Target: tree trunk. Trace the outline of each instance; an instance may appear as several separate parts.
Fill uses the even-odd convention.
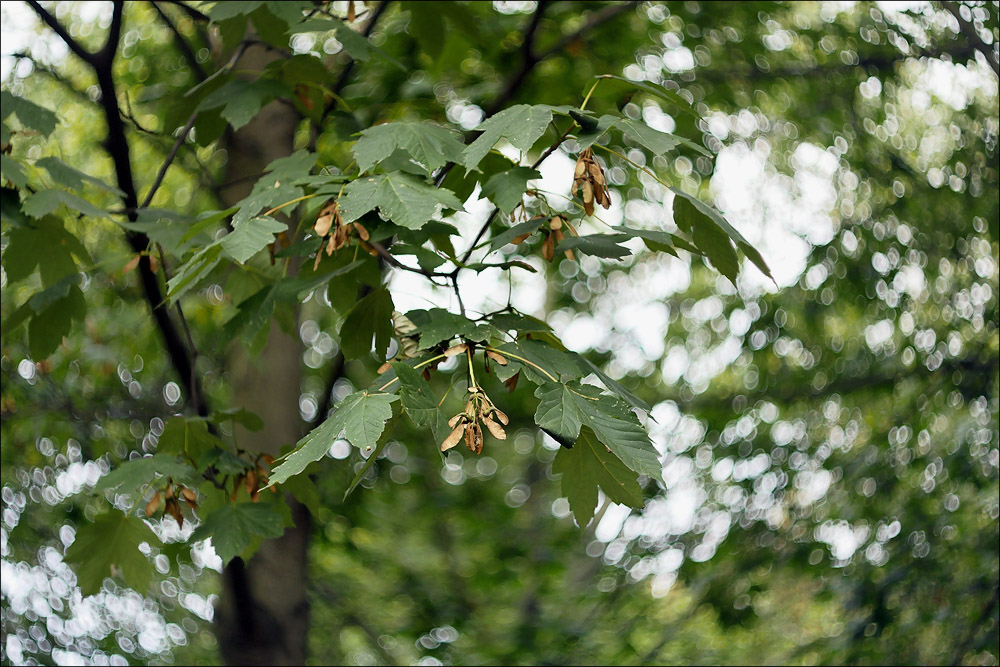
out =
[[[306,556],[309,533],[309,513],[289,495],[295,526],[288,528],[282,537],[264,542],[247,564],[237,557],[224,569],[222,594],[215,615],[216,634],[223,660],[230,665],[284,665],[305,664],[308,623],[308,603],[306,595]],[[254,433],[238,428],[237,439],[249,449],[276,455],[283,445],[296,443],[303,431],[298,407],[303,349],[298,338],[282,332],[273,321],[268,340],[259,358],[250,358],[245,348],[235,344],[228,363],[235,393],[233,404],[259,414],[265,423],[264,430]],[[259,174],[270,161],[291,153],[298,116],[292,107],[276,100],[264,108],[254,120],[231,136],[226,146],[229,154],[226,182]],[[259,71],[275,56],[256,45],[246,51],[235,69],[245,71]],[[254,178],[223,191],[224,202],[229,206],[249,194]]]

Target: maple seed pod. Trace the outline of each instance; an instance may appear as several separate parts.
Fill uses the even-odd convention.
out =
[[[503,383],[508,389],[509,393],[513,393],[515,391],[518,381],[520,374],[520,370],[510,378]]]
[[[123,275],[135,269],[138,265],[142,255],[136,254],[125,264],[121,271],[122,276]]]
[[[466,352],[468,348],[467,344],[463,343],[456,345],[449,348],[444,352],[445,357],[451,357]]]
[[[521,234],[517,236],[512,239],[511,244],[518,245],[525,241],[527,238],[531,236],[531,233],[524,233],[526,234]]]
[[[483,416],[482,421],[493,436],[499,440],[505,440],[507,436],[502,426],[488,417]]]
[[[380,375],[388,371],[391,367],[391,363],[389,361],[385,361],[377,370],[377,374]]]
[[[149,255],[149,267],[151,272],[155,274],[159,271],[159,262],[158,258],[154,255]]]
[[[502,366],[508,365],[508,361],[502,354],[495,352],[491,350],[487,350],[485,355],[498,364]]]
[[[441,448],[442,452],[447,451],[457,445],[462,438],[463,434],[466,430],[466,426],[463,424],[456,427],[442,443]],[[460,416],[456,414],[456,418]],[[450,421],[448,425],[452,425]]]
[[[145,507],[145,513],[147,517],[150,517],[158,510],[161,499],[161,495],[158,490],[148,502]]]
[[[197,497],[196,493],[190,488],[182,487],[181,492],[181,496],[189,503],[194,503]]]
[[[558,230],[562,228],[563,222],[562,218],[559,216],[554,216],[550,222],[549,225],[552,230]]]
[[[252,495],[257,489],[257,475],[256,471],[251,469],[246,473],[244,481],[244,485],[247,493]]]
[[[494,407],[492,411],[493,415],[497,417],[498,420],[504,425],[509,425],[509,419],[507,415],[502,411]]]
[[[371,238],[366,228],[358,222],[353,222],[353,226],[358,234],[358,235],[363,241],[367,241]]]
[[[459,413],[453,417],[448,421],[448,426],[451,428],[456,428],[456,426],[462,418],[463,414]]]
[[[552,234],[548,234],[542,248],[542,253],[545,260],[549,262],[553,261],[554,255],[554,240]]]

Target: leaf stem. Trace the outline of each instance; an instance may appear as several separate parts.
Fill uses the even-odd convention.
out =
[[[438,360],[442,359],[447,356],[443,354],[440,354],[415,365],[414,365],[413,369],[418,369],[430,364]],[[379,391],[384,391],[385,390],[399,379],[398,376],[388,381],[385,385],[384,385],[377,390]]]
[[[486,346],[487,350],[492,351],[513,359],[530,366],[541,372],[553,382],[559,382],[559,380],[544,369],[538,365],[520,356],[507,351],[501,350],[490,346]]]

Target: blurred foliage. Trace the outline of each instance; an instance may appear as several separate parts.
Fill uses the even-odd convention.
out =
[[[547,319],[574,350],[584,351],[654,408],[648,426],[664,462],[664,484],[647,481],[642,511],[606,504],[588,529],[576,527],[552,473],[553,443],[525,428],[476,457],[448,452],[403,426],[352,496],[340,498],[363,460],[344,445],[313,468],[318,495],[311,559],[311,660],[317,664],[548,664],[767,663],[998,664],[998,464],[998,251],[997,78],[951,12],[938,4],[644,2],[539,63],[508,103],[578,104],[597,74],[618,74],[675,89],[707,119],[705,124],[622,83],[602,81],[589,109],[616,109],[700,142],[718,156],[716,170],[694,150],[646,165],[660,179],[687,192],[706,192],[776,268],[777,287],[747,267],[734,286],[695,260],[637,253],[618,262],[586,258],[547,267],[542,301]],[[35,364],[20,337],[6,338],[2,356],[2,657],[5,664],[52,663],[77,657],[93,663],[217,663],[210,627],[218,561],[209,549],[185,555],[169,543],[153,558],[162,576],[145,596],[107,583],[98,595],[83,599],[62,557],[79,522],[93,517],[100,500],[79,492],[133,452],[149,452],[183,399],[131,275],[120,273],[131,254],[114,224],[67,221],[91,252],[95,265],[81,268],[89,315],[49,360]],[[318,152],[342,158],[352,134],[378,119],[445,118],[472,128],[504,87],[537,3],[401,3],[388,7],[371,39],[388,57],[357,63],[343,92],[352,113],[337,113],[318,136]],[[145,192],[173,142],[173,101],[199,79],[152,3],[129,3],[117,76],[129,109],[135,171]],[[4,87],[58,113],[61,123],[45,146],[69,164],[110,181],[113,170],[99,142],[104,127],[85,68],[53,47],[51,33],[19,57]],[[215,208],[226,155],[207,140],[213,128],[196,126],[199,146],[184,146],[153,204],[186,212]],[[221,405],[229,395],[220,328],[234,311],[230,287],[221,282],[184,297],[206,390]],[[300,400],[304,431],[322,403],[329,366],[336,357],[336,313],[305,304],[299,324],[307,370]],[[665,186],[610,155],[608,177],[629,226],[675,230]],[[601,9],[598,3],[560,2],[547,4],[538,32],[542,52]],[[99,45],[107,13],[84,3],[58,3],[56,12],[86,46]],[[173,3],[157,3],[206,66],[213,57],[202,26]],[[958,11],[968,24],[999,41],[997,3],[962,3]],[[507,414],[531,416],[537,402],[528,390],[510,394],[492,378],[487,389]],[[373,368],[351,361],[333,392],[338,399],[373,379]],[[3,320],[24,297],[3,278]],[[296,51],[337,49],[297,36]],[[643,153],[623,144],[618,153],[645,165]],[[101,202],[102,191],[86,184],[88,200]],[[28,138],[15,151],[42,153]],[[513,290],[540,289],[527,279]],[[332,54],[334,72],[348,58]]]

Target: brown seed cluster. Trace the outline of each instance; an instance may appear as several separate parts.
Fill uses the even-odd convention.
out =
[[[594,157],[591,149],[588,148],[581,152],[576,163],[572,193],[575,197],[578,190],[582,190],[582,198],[587,215],[593,215],[595,201],[606,209],[610,207],[610,199],[605,177],[603,170]]]
[[[480,421],[494,437],[500,440],[506,440],[506,433],[503,427],[509,423],[507,415],[496,407],[482,389],[476,385],[469,389],[470,396],[464,411],[454,416],[448,423],[453,430],[441,445],[441,452],[446,451],[457,445],[463,438],[468,449],[477,454],[481,453],[483,446],[483,433]]]
[[[261,454],[257,459],[255,465],[236,477],[234,483],[234,489],[231,495],[231,501],[235,502],[242,485],[253,502],[258,502],[261,490],[268,486],[269,468],[274,461],[273,457],[267,454]],[[276,493],[276,489],[273,485],[270,489],[271,493]]]
[[[197,495],[195,491],[180,484],[174,484],[171,478],[168,478],[167,484],[162,492],[157,490],[145,506],[145,513],[147,517],[151,517],[162,508],[162,516],[171,515],[182,527],[184,519],[180,502],[182,499],[193,510],[198,510]]]
[[[549,223],[545,241],[543,242],[542,251],[543,257],[549,262],[553,261],[555,254],[555,246],[564,239],[563,228],[565,226],[575,235],[577,234],[568,221],[557,215],[552,218]],[[563,251],[566,258],[572,261],[574,257],[573,249],[568,249]]]
[[[313,228],[316,234],[325,239],[325,251],[328,256],[348,244],[352,233],[358,236],[360,245],[371,254],[377,255],[377,251],[366,242],[370,239],[369,231],[357,221],[349,224],[344,223],[340,214],[338,202],[329,199],[320,211]],[[322,248],[317,254],[314,264],[314,269],[319,265],[323,252]]]

